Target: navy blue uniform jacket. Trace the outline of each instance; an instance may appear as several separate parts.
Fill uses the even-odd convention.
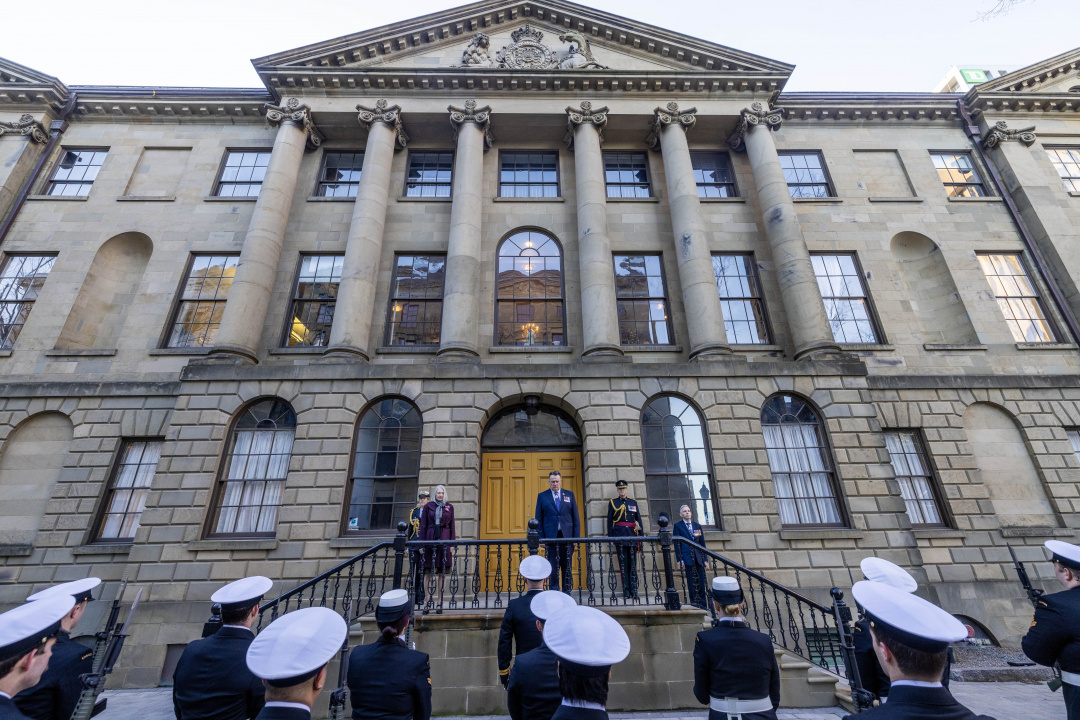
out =
[[[70,720],[83,690],[79,675],[92,672],[93,650],[77,642],[71,640],[68,633],[61,631],[55,644],[46,670],[37,685],[18,693],[14,702],[23,714],[35,720]]]
[[[843,720],[995,720],[989,716],[975,714],[957,702],[946,688],[926,688],[902,685],[891,687],[887,702],[856,715],[846,715]]]
[[[580,534],[580,524],[578,511],[574,494],[564,489],[561,491],[561,499],[560,508],[557,513],[552,491],[547,490],[539,494],[534,515],[539,524],[540,537],[544,539],[556,539],[561,529],[564,538],[577,538]]]
[[[255,720],[310,720],[311,715],[310,711],[306,711],[299,708],[283,707],[269,707],[262,710]]]
[[[1057,661],[1064,672],[1080,673],[1080,587],[1068,590],[1042,596],[1037,603],[1032,624],[1022,641],[1022,648],[1027,657],[1041,665],[1051,666]],[[1080,686],[1065,684],[1062,689],[1069,720],[1080,718]]]
[[[560,706],[550,720],[608,720],[609,717],[606,711],[588,708],[578,708],[559,704]]]
[[[431,713],[431,688],[429,655],[406,647],[400,639],[388,640],[381,636],[375,642],[355,647],[351,654],[347,681],[349,688],[354,720],[429,720]]]
[[[530,609],[532,599],[542,591],[533,589],[524,595],[509,602],[502,621],[498,642],[498,664],[500,675],[509,672],[511,661],[515,654],[519,656],[542,645],[542,634],[537,628],[537,619]],[[516,647],[512,650],[511,643]]]
[[[20,712],[14,701],[6,697],[0,696],[0,720],[32,720]]]
[[[508,689],[508,710],[512,720],[550,720],[562,701],[557,670],[558,658],[544,644],[526,653],[519,654],[510,673]]]
[[[727,697],[749,700],[769,697],[775,711],[780,701],[780,677],[773,646],[767,635],[754,630],[745,622],[723,622],[715,628],[698,633],[694,650],[694,694],[700,703],[709,704],[712,697],[722,698]],[[776,718],[774,714],[760,716]]]
[[[684,522],[681,518],[673,523],[673,535],[687,539],[699,545],[704,545],[702,526],[696,522],[692,522],[693,534],[689,533]],[[678,561],[688,565],[705,565],[705,555],[700,551],[684,543],[677,543],[679,550]]]
[[[174,675],[173,701],[176,720],[246,720],[258,715],[263,706],[265,689],[261,680],[251,673],[246,663],[247,651],[255,635],[245,627],[223,626],[214,635],[189,643],[178,661]]]

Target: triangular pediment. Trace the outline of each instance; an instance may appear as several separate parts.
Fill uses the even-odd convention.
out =
[[[1060,94],[1079,91],[1072,88],[1080,88],[1080,47],[1006,74],[977,86],[979,94],[1003,92]]]
[[[57,78],[14,62],[4,58],[0,58],[0,85],[52,85],[57,82]]]
[[[65,102],[69,94],[68,88],[55,77],[0,57],[0,104],[15,104],[27,109],[35,107],[55,107]]]

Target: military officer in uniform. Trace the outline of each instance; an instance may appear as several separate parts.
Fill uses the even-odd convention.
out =
[[[258,616],[259,601],[272,588],[272,581],[263,576],[254,576],[232,582],[222,587],[211,596],[212,602],[221,604],[222,627],[212,636],[190,642],[182,653],[174,672],[173,703],[176,720],[246,720],[259,714],[264,702],[264,687],[262,681],[247,669],[244,659],[255,637],[251,629]]]
[[[61,621],[74,607],[74,598],[67,594],[57,594],[42,600],[25,604],[0,615],[0,720],[33,720],[20,711],[13,699],[19,693],[36,685],[46,670],[57,635],[61,629]]]
[[[542,645],[542,635],[535,616],[530,609],[531,601],[543,591],[544,582],[548,579],[551,573],[551,564],[544,558],[538,555],[533,555],[523,559],[518,570],[527,582],[527,593],[510,601],[504,613],[499,635],[497,652],[500,681],[505,689],[508,685],[511,661],[515,654],[520,655]]]
[[[630,641],[625,631],[618,622],[600,610],[590,607],[574,606],[559,611],[550,616],[544,627],[544,643],[558,659],[558,675],[562,701],[551,720],[609,720],[606,708],[609,688],[608,684],[612,666],[624,660],[630,652]]]
[[[407,540],[414,540],[418,538],[421,515],[424,507],[430,499],[430,494],[426,491],[420,491],[418,495],[418,502],[411,512],[410,523],[407,535]],[[415,604],[420,605],[424,602],[426,595],[422,578],[423,574],[418,552],[412,555],[412,563],[414,579],[415,597]]]
[[[880,699],[887,698],[889,687],[889,678],[877,660],[870,632],[869,620],[863,617],[853,624],[853,638],[855,657],[862,687]],[[917,582],[906,570],[884,559],[873,557],[867,557],[861,561],[860,567],[866,580],[884,583],[905,592],[912,593],[917,589]]]
[[[974,720],[994,720],[988,716],[976,715],[956,701],[940,681],[946,664],[948,644],[967,638],[967,629],[961,622],[939,607],[912,594],[884,583],[864,580],[854,584],[852,595],[862,608],[869,623],[874,650],[882,667],[890,679],[888,701],[857,715],[846,715],[844,720]]]
[[[70,720],[83,690],[79,675],[92,672],[93,658],[93,649],[70,639],[70,634],[79,623],[86,607],[92,599],[92,590],[101,584],[101,579],[94,577],[56,585],[29,596],[28,601],[33,602],[57,595],[71,595],[76,603],[62,621],[46,672],[35,686],[19,693],[15,701],[21,712],[34,720]]]
[[[607,509],[607,533],[609,537],[636,537],[645,533],[637,501],[627,497],[628,482],[619,479],[616,483],[617,497],[609,501]],[[627,542],[616,545],[625,598],[637,598],[636,550],[637,542]]]
[[[246,665],[250,672],[263,680],[266,686],[266,703],[255,720],[310,720],[312,707],[325,684],[328,663],[341,649],[347,638],[348,627],[341,615],[326,607],[309,607],[284,614],[261,631],[248,648],[246,655]]]
[[[539,647],[517,656],[509,675],[507,706],[512,720],[549,720],[559,707],[562,697],[560,690],[558,672],[558,658],[542,643]],[[538,593],[531,599],[530,610],[536,619],[536,627],[542,632],[544,623],[557,612],[576,605],[572,597],[557,590],[549,590]]]
[[[354,720],[429,720],[431,713],[431,683],[429,654],[406,647],[403,635],[412,618],[413,606],[405,589],[387,591],[380,598],[374,615],[380,635],[374,642],[354,648],[350,656],[348,681]]]
[[[1080,546],[1056,540],[1045,541],[1045,547],[1051,552],[1055,575],[1065,589],[1060,592],[1041,596],[1037,602],[1033,621],[1022,642],[1022,648],[1027,657],[1039,664],[1051,666],[1057,663],[1061,666],[1062,686],[1068,720],[1080,720]]]
[[[772,644],[768,636],[752,629],[743,616],[745,605],[743,593],[737,579],[725,576],[712,579],[711,599],[720,618],[717,627],[698,633],[694,649],[694,693],[699,702],[710,705],[709,720],[776,720],[780,697],[780,674]]]

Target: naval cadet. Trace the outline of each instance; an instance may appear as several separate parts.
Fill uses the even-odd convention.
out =
[[[23,691],[14,699],[21,712],[35,720],[70,720],[83,690],[80,675],[92,672],[94,649],[70,639],[70,634],[79,623],[89,602],[93,600],[92,590],[101,584],[101,579],[94,577],[52,586],[28,597],[28,602],[35,602],[57,595],[70,595],[75,603],[71,610],[61,621],[61,628],[51,654],[47,670],[35,686]]]
[[[407,536],[407,542],[418,539],[421,518],[424,507],[430,499],[430,494],[426,491],[419,491],[417,505],[412,509]],[[420,606],[426,598],[423,580],[422,565],[419,559],[419,552],[414,551],[411,557],[411,562],[413,574],[413,582],[415,590],[415,603]]]
[[[310,720],[312,708],[326,682],[327,664],[341,649],[347,638],[348,628],[342,616],[326,607],[310,607],[288,613],[275,620],[256,637],[247,650],[246,665],[250,672],[264,681],[266,688],[266,703],[255,720]]]
[[[498,658],[499,678],[504,688],[508,685],[511,661],[515,654],[520,655],[542,645],[542,635],[535,616],[530,609],[532,600],[543,591],[544,582],[548,579],[551,573],[551,564],[544,558],[538,555],[532,555],[521,560],[518,572],[525,578],[527,585],[527,593],[510,601],[507,606],[500,628],[497,651]]]
[[[176,720],[245,720],[257,716],[264,705],[264,685],[246,666],[245,658],[255,636],[251,628],[258,618],[259,602],[272,586],[272,580],[261,576],[252,576],[226,584],[211,596],[211,601],[221,605],[222,626],[214,635],[190,642],[182,653],[174,672],[173,703]]]
[[[1022,642],[1022,648],[1026,656],[1038,664],[1049,666],[1060,663],[1063,695],[1069,720],[1080,720],[1080,546],[1056,540],[1045,541],[1045,547],[1051,552],[1055,576],[1065,589],[1060,592],[1042,595],[1037,602],[1033,621]]]
[[[694,649],[694,693],[699,702],[710,705],[709,720],[777,720],[776,710],[780,701],[780,675],[772,643],[768,636],[751,628],[743,616],[745,609],[744,595],[736,578],[724,576],[712,579],[711,598],[720,620],[715,628],[698,633]]]
[[[387,591],[380,598],[375,611],[375,619],[380,635],[375,642],[355,647],[350,656],[347,680],[353,709],[352,716],[353,720],[429,720],[431,713],[431,687],[429,655],[407,647],[403,636],[412,618],[413,606],[405,589]]]
[[[940,681],[946,664],[948,644],[967,638],[967,628],[961,622],[939,607],[912,594],[884,583],[864,580],[854,584],[852,594],[868,621],[874,650],[882,667],[890,679],[888,701],[857,715],[846,715],[844,720],[914,720],[994,720],[988,716],[976,715],[957,701]]]
[[[878,698],[883,700],[887,697],[890,683],[888,676],[878,662],[870,632],[869,620],[862,616],[853,626],[852,631],[855,659],[863,689],[868,691]],[[873,557],[866,557],[859,563],[865,580],[884,583],[905,592],[912,593],[917,589],[917,582],[906,570],[884,559]]]
[[[0,615],[0,720],[33,720],[20,711],[13,699],[19,693],[36,685],[46,671],[57,636],[61,629],[61,622],[74,606],[74,598],[67,594],[59,594],[23,605]]]
[[[616,482],[617,497],[609,501],[607,509],[607,533],[609,537],[636,537],[644,534],[643,524],[636,500],[627,497],[628,482],[623,479]],[[636,556],[637,542],[624,542],[616,545],[618,559],[625,598],[637,598],[637,587]]]
[[[574,606],[559,611],[550,616],[544,627],[544,643],[558,659],[558,674],[562,701],[550,720],[608,720],[607,705],[611,667],[625,659],[630,652],[630,641],[625,631],[618,622],[603,612],[591,607]]]
[[[517,656],[509,675],[507,706],[511,720],[550,720],[562,701],[558,672],[558,659],[546,645],[542,644],[538,647]],[[573,597],[557,590],[547,590],[535,595],[530,601],[530,610],[536,618],[536,627],[542,632],[544,623],[557,612],[576,605]]]

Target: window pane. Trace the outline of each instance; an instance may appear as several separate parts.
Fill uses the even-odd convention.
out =
[[[0,268],[0,349],[10,349],[17,339],[44,283],[55,261],[55,256],[31,256],[7,256]]]
[[[563,345],[565,341],[564,312],[562,297],[563,282],[561,249],[555,240],[540,232],[525,231],[513,234],[499,245],[496,299],[496,343],[500,345]]]
[[[802,399],[795,396],[779,395],[767,401],[761,412],[762,430],[782,524],[788,525],[842,525],[842,519],[835,493],[835,476],[817,415]]]
[[[768,344],[770,339],[753,255],[713,255],[713,265],[724,318],[728,342],[739,344]]]
[[[395,261],[391,287],[386,336],[386,345],[438,345],[441,333],[441,316],[445,269],[445,255],[397,255]]]
[[[336,197],[352,197],[356,196],[363,164],[363,153],[326,153],[317,191],[317,196]]]
[[[642,415],[641,425],[647,487],[651,514],[654,519],[664,512],[673,521],[678,519],[680,506],[686,504],[691,506],[695,520],[706,527],[721,527],[714,499],[714,488],[705,443],[705,428],[696,410],[683,400],[673,397],[659,397],[648,404]]]
[[[57,196],[87,196],[94,181],[107,154],[107,150],[79,149],[67,149],[64,153],[50,181],[46,194]]]
[[[608,197],[623,198],[650,197],[650,188],[648,180],[646,152],[604,152],[603,156]]]
[[[409,167],[406,180],[406,197],[450,197],[451,187],[453,156],[453,152],[412,152],[409,158]]]
[[[1080,148],[1046,148],[1048,157],[1062,179],[1066,189],[1072,192],[1080,191]]]
[[[408,521],[417,494],[420,445],[422,434],[421,415],[414,405],[404,400],[387,398],[376,402],[361,417],[357,433],[356,455],[350,480],[349,509],[346,524],[346,533],[370,530],[391,530],[400,521]],[[374,448],[376,452],[360,452]]]
[[[248,151],[227,151],[225,161],[220,174],[215,194],[224,197],[257,197],[260,191],[263,178],[270,159],[270,151]]]
[[[307,256],[302,258],[293,292],[286,345],[292,347],[323,347],[328,345],[340,279],[343,257],[339,255]]]
[[[1056,342],[1057,338],[1036,287],[1028,276],[1024,262],[1019,254],[980,254],[978,258],[1004,317],[1016,342],[1032,343],[1045,342]]]
[[[166,347],[213,347],[239,259],[239,255],[200,255],[193,257],[191,266],[178,300],[174,321]]]
[[[97,537],[98,540],[121,540],[132,539],[139,525],[139,521],[161,452],[163,443],[159,440],[143,441],[127,440],[122,443],[118,461],[105,500],[105,511]]]
[[[934,485],[929,464],[925,456],[919,436],[911,431],[885,432],[885,437],[895,475],[899,484],[909,518],[913,525],[941,525],[943,521],[936,496],[933,490]]]
[[[948,197],[982,197],[988,194],[975,167],[967,153],[931,153],[931,157],[940,179],[944,186]]]
[[[833,193],[828,183],[821,154],[817,151],[805,152],[785,152],[779,154],[780,163],[788,184],[789,191],[792,198],[817,198],[832,197]]]
[[[504,197],[558,197],[557,164],[558,152],[518,152],[516,153],[502,153],[500,157],[500,185],[499,196]]]
[[[673,344],[673,338],[670,325],[670,314],[666,293],[666,289],[659,255],[615,255],[614,260],[620,340],[623,345],[652,344]]]
[[[853,255],[812,255],[812,261],[819,287],[835,341],[846,343],[879,343],[880,339],[873,321],[869,301]]]

